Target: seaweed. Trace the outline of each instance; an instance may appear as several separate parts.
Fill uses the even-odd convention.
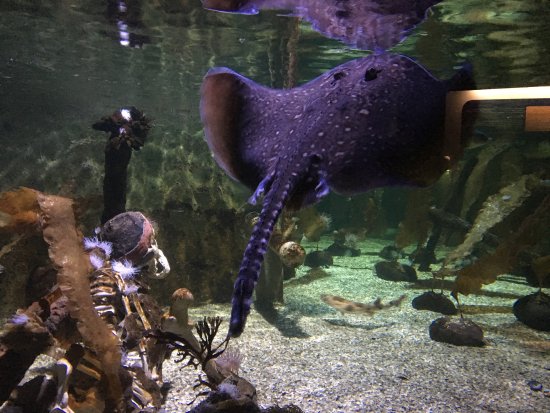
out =
[[[43,234],[45,240],[49,246],[49,257],[58,269],[57,279],[61,290],[67,297],[70,316],[77,320],[77,327],[85,343],[95,352],[101,363],[106,394],[106,402],[111,411],[123,411],[124,401],[119,375],[121,358],[119,340],[95,311],[89,287],[88,277],[91,267],[89,260],[82,247],[81,237],[76,228],[71,199],[39,193],[37,198],[42,212]]]
[[[491,228],[503,220],[515,210],[522,205],[527,198],[531,195],[533,189],[537,186],[540,181],[535,175],[523,175],[520,179],[513,183],[502,188],[499,192],[488,197],[461,245],[448,254],[444,262],[444,266],[448,265],[452,262],[470,255],[477,243],[481,242]]]
[[[37,196],[38,192],[30,188],[22,187],[16,190],[3,192],[0,197],[0,230],[12,233],[18,233],[27,232],[29,229],[35,231],[38,229],[39,215],[40,210],[37,201]]]
[[[406,211],[404,220],[399,224],[398,231],[395,240],[395,246],[401,249],[411,244],[415,243],[419,246],[423,244],[427,239],[431,224],[428,213],[431,200],[430,189],[415,189],[408,192]]]
[[[456,297],[458,293],[467,294],[479,291],[484,284],[488,284],[494,282],[497,276],[511,270],[517,262],[519,253],[523,250],[536,244],[539,240],[548,235],[547,231],[550,226],[550,195],[546,195],[535,210],[523,220],[517,231],[513,232],[510,237],[506,239],[497,247],[493,253],[482,257],[469,266],[463,268],[458,271],[452,294]],[[546,260],[541,260],[540,277],[543,277]],[[467,250],[463,247],[461,251]]]
[[[161,342],[171,345],[178,353],[179,358],[174,361],[177,363],[185,362],[184,367],[192,366],[196,369],[201,368],[203,372],[207,375],[208,381],[200,379],[194,388],[204,385],[210,388],[215,389],[227,376],[212,362],[217,358],[223,354],[226,349],[229,342],[229,337],[216,344],[215,339],[222,321],[221,317],[205,317],[194,325],[198,338],[198,348],[195,342],[187,337],[167,331],[157,330],[149,332],[149,336],[154,337]]]

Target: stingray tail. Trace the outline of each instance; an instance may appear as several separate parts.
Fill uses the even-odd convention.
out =
[[[265,192],[261,212],[245,251],[237,279],[234,285],[234,290],[232,300],[232,309],[228,336],[237,337],[243,332],[247,317],[250,311],[254,289],[259,277],[261,267],[275,223],[298,180],[296,175],[291,175],[290,179],[282,179],[280,173],[274,173],[267,176],[260,184],[250,202],[254,202],[261,193]]]

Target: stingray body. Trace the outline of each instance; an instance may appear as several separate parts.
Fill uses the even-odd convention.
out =
[[[212,68],[204,78],[201,93],[201,114],[207,142],[218,164],[232,177],[255,191],[250,200],[254,204],[263,193],[262,210],[245,252],[234,288],[229,336],[238,336],[243,330],[262,262],[273,227],[284,206],[296,209],[316,202],[331,190],[348,195],[359,193],[376,187],[402,185],[423,186],[434,182],[449,165],[449,159],[455,155],[444,152],[445,145],[443,135],[445,99],[447,91],[472,87],[469,71],[463,69],[449,81],[440,81],[415,62],[404,56],[386,53],[350,61],[331,70],[302,86],[287,90],[277,90],[264,87],[226,68]]]
[[[216,11],[245,14],[255,14],[262,10],[288,10],[291,16],[297,16],[309,21],[314,29],[328,37],[336,39],[355,47],[366,50],[386,50],[403,40],[425,17],[428,9],[442,0],[288,0],[202,0],[203,7]]]

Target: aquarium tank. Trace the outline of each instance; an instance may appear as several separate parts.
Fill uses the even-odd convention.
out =
[[[229,413],[508,412],[550,413],[550,53],[550,2],[511,0],[63,0],[3,0],[0,9],[0,412],[21,413],[225,412]]]

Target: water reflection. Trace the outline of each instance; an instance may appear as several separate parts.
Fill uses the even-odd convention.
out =
[[[424,20],[428,9],[441,0],[401,0],[388,2],[383,0],[352,0],[348,1],[332,0],[248,0],[241,1],[233,0],[202,0],[203,6],[208,9],[224,12],[247,14],[257,14],[261,9],[284,10],[289,10],[291,15],[303,18],[312,24],[313,29],[328,37],[339,40],[348,45],[361,49],[368,50],[389,49],[407,37],[418,23]]]

